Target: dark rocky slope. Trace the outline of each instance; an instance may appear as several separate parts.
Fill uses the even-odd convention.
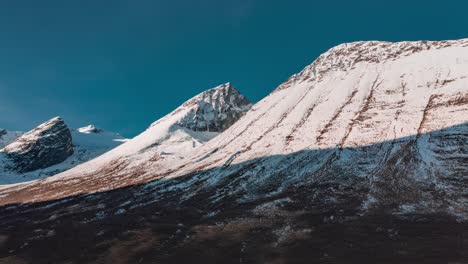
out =
[[[12,161],[12,165],[9,166],[9,169],[21,173],[28,172],[48,167],[62,162],[74,153],[71,133],[62,118],[56,117],[40,125],[36,128],[28,132],[21,136],[1,150],[1,154],[3,154]]]

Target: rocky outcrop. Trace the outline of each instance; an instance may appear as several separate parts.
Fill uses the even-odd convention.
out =
[[[34,129],[26,133],[8,145],[1,151],[11,162],[9,169],[19,173],[24,173],[48,167],[62,162],[74,153],[71,132],[62,119],[58,117],[56,117],[40,125]]]
[[[190,108],[190,110],[177,124],[183,127],[196,131],[222,132],[233,124],[253,105],[246,97],[242,95],[229,83],[224,84],[204,92],[196,96],[182,105],[185,108]]]

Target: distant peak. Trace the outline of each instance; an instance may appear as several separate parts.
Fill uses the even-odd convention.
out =
[[[98,133],[102,132],[102,130],[97,128],[93,125],[90,125],[76,129],[78,130],[78,132],[87,134],[94,133]]]

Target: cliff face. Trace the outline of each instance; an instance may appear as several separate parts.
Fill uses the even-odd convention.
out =
[[[57,117],[50,120],[40,125],[36,128],[28,132],[21,136],[0,151],[13,163],[8,168],[19,173],[24,173],[48,167],[62,162],[73,154],[73,148],[71,132],[62,119]]]

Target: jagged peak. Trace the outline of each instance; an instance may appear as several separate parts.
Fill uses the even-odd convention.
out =
[[[184,110],[188,113],[178,120],[177,125],[188,128],[195,131],[210,131],[219,132],[223,131],[244,114],[252,105],[252,103],[228,82],[205,91],[192,98],[184,103],[181,108],[177,109],[173,112]]]
[[[179,107],[169,114],[151,125],[153,126],[161,122],[170,120],[176,125],[196,131],[203,131],[220,132],[228,127],[254,105],[229,82],[227,82],[202,92],[193,97],[185,102]]]
[[[204,91],[191,98],[182,104],[182,106],[191,106],[198,103],[207,98],[212,98],[217,97],[223,99],[230,94],[244,98],[247,100],[249,100],[244,96],[234,87],[233,88],[232,84],[229,82],[222,84],[212,88]],[[219,97],[221,95],[224,97]]]

